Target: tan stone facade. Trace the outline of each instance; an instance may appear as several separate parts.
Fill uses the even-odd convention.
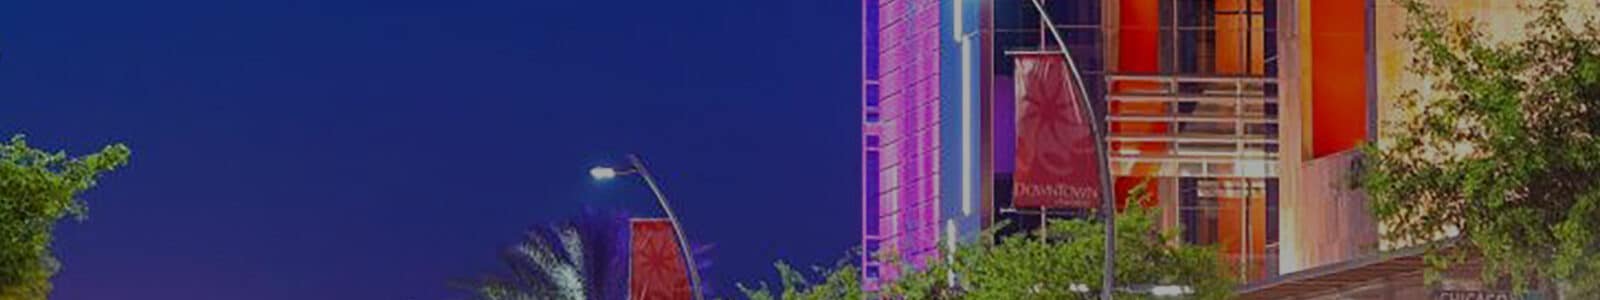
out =
[[[1327,17],[1311,9],[1315,0],[1279,1],[1279,11],[1294,12],[1280,17],[1279,50],[1282,65],[1279,80],[1288,84],[1280,90],[1283,132],[1290,133],[1280,137],[1283,199],[1278,222],[1282,223],[1278,278],[1249,284],[1243,291],[1244,298],[1259,299],[1498,299],[1502,297],[1521,298],[1483,286],[1472,272],[1456,272],[1440,283],[1430,286],[1423,283],[1420,266],[1401,261],[1415,258],[1416,253],[1395,256],[1395,252],[1415,246],[1380,242],[1381,226],[1371,218],[1364,196],[1348,182],[1354,150],[1328,155],[1313,155],[1314,126],[1327,126],[1314,121],[1322,112],[1315,110],[1318,95],[1309,90],[1319,82],[1346,79],[1314,76],[1316,51],[1328,51],[1328,47],[1318,47],[1316,18]],[[1389,120],[1405,119],[1411,113],[1397,106],[1395,99],[1405,91],[1427,87],[1429,83],[1405,69],[1413,57],[1410,45],[1398,35],[1406,29],[1406,11],[1390,0],[1367,0],[1367,43],[1341,48],[1350,51],[1364,51],[1368,57],[1369,76],[1365,84],[1352,84],[1352,88],[1368,88],[1369,126],[1374,129],[1368,139],[1380,141],[1392,130],[1383,124]],[[1486,34],[1485,43],[1511,43],[1525,35],[1524,25],[1532,17],[1519,7],[1534,0],[1434,0],[1430,1],[1452,18],[1469,18],[1478,22]],[[1566,20],[1574,25],[1597,18],[1600,12],[1595,0],[1569,0],[1571,11]]]

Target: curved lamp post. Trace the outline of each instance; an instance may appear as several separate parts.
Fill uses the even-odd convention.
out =
[[[1107,148],[1107,136],[1093,112],[1093,106],[1090,101],[1077,67],[1059,31],[1049,16],[1040,0],[1030,0],[1040,17],[1054,37],[1071,73],[1072,79],[1076,81],[1078,92],[1085,108],[1082,112],[1085,120],[1089,120],[1090,127],[1095,141],[1095,147],[1101,190],[1102,209],[1105,235],[1104,250],[1104,264],[1101,297],[1106,300],[1112,299],[1115,288],[1115,204],[1112,187],[1112,177],[1109,171],[1110,166]]]
[[[592,177],[597,180],[608,180],[620,175],[638,174],[652,191],[661,208],[665,213],[671,224],[678,240],[682,257],[689,276],[692,290],[696,300],[703,300],[700,277],[698,273],[698,269],[693,260],[693,256],[690,252],[687,239],[676,216],[669,205],[665,196],[652,175],[646,167],[642,159],[632,153],[627,156],[631,164],[631,168],[623,169],[601,166],[593,167],[589,172]]]

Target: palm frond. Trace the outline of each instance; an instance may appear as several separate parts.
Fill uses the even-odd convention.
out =
[[[489,275],[469,285],[476,299],[493,300],[548,299],[586,300],[591,299],[609,300],[626,298],[626,243],[627,217],[621,214],[604,214],[589,208],[583,215],[573,220],[535,228],[526,233],[523,240],[507,249],[502,255],[502,260],[508,269],[509,273]]]

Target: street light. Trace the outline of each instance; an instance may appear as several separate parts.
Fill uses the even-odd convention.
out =
[[[672,226],[680,247],[680,251],[691,282],[690,282],[695,300],[703,300],[701,282],[697,267],[689,250],[688,242],[679,222],[662,191],[640,157],[630,153],[627,157],[631,164],[631,168],[620,170],[611,167],[599,166],[590,169],[589,174],[596,180],[608,180],[620,175],[639,174],[653,193]]]
[[[616,170],[612,168],[606,167],[593,167],[589,172],[592,177],[597,180],[608,180],[613,178],[618,175]]]
[[[1104,232],[1104,259],[1101,300],[1112,300],[1115,286],[1115,203],[1113,196],[1112,177],[1109,170],[1110,166],[1107,145],[1107,135],[1092,111],[1093,106],[1089,99],[1077,67],[1062,36],[1046,11],[1041,0],[1031,0],[1042,22],[1046,25],[1053,36],[1071,72],[1071,79],[1076,80],[1074,84],[1085,108],[1082,112],[1084,120],[1088,120],[1094,139],[1094,143],[1100,181]]]

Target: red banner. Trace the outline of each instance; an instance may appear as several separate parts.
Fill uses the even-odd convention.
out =
[[[692,292],[683,259],[671,223],[665,219],[630,219],[631,231],[629,281],[629,299],[638,300],[681,300],[692,299]]]
[[[1038,208],[1091,208],[1097,206],[1099,181],[1095,161],[1094,138],[1088,121],[1083,118],[1084,104],[1080,91],[1060,53],[1031,53],[1027,54],[1012,54],[1015,60],[1016,126],[1016,160],[1013,189],[1013,205],[1017,207]]]

